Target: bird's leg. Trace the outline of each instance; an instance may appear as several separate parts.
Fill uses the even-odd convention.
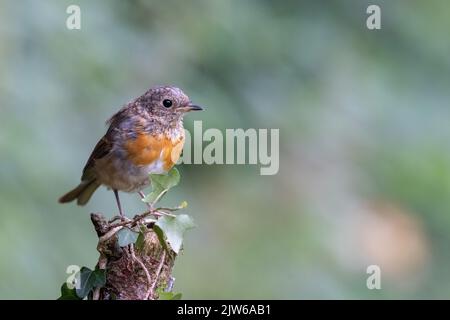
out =
[[[145,197],[145,193],[144,195],[143,191],[138,191],[138,193],[143,200]]]
[[[118,190],[114,189],[113,190],[116,200],[119,211],[120,216],[123,218],[124,218],[124,214],[123,214],[120,201],[118,193]]]

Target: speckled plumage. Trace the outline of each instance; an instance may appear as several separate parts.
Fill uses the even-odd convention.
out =
[[[177,161],[181,153],[184,142],[183,116],[189,111],[202,109],[192,104],[187,96],[178,88],[170,86],[158,86],[150,89],[141,96],[128,103],[108,120],[109,127],[106,133],[100,140],[95,147],[84,168],[80,185],[59,199],[61,203],[68,202],[77,199],[78,205],[84,205],[90,198],[92,194],[101,184],[111,189],[128,192],[137,192],[149,184],[149,173],[155,173],[160,174],[168,171]],[[171,107],[166,107],[167,101],[171,101]]]

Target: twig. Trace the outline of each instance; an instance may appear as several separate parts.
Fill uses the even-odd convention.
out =
[[[175,215],[165,212],[163,211],[171,208],[157,208],[143,213],[134,217],[134,219],[129,219],[126,221],[119,222],[112,225],[109,231],[99,238],[99,244],[105,242],[109,239],[116,233],[124,227],[128,227],[131,228],[138,224],[138,222],[139,222],[144,219],[150,215],[156,215],[160,216],[165,215],[173,217],[175,217]],[[115,220],[117,219],[113,219],[113,221]]]
[[[134,219],[132,220],[116,223],[112,225],[112,228],[120,226],[127,226],[132,227],[134,226],[141,220],[152,214],[154,214],[154,212],[150,211],[146,212],[144,212],[144,213],[140,215],[136,215]]]
[[[176,209],[170,208],[158,208],[158,212],[163,213],[163,215],[169,216],[171,217],[175,217],[177,216],[171,213],[169,213],[169,212],[174,211],[176,211]],[[168,212],[166,212],[166,211],[170,211]]]
[[[117,226],[115,226],[109,230],[109,231],[99,238],[99,244],[102,243],[103,243],[110,238],[117,232],[124,227],[119,225]]]
[[[113,224],[111,227],[114,228],[120,226],[125,226],[129,225],[131,227],[135,226],[140,220],[142,220],[150,215],[162,216],[165,215],[173,217],[175,217],[175,215],[165,212],[167,210],[171,210],[173,211],[175,209],[167,208],[159,208],[151,210],[150,210],[143,213],[135,216],[132,220],[125,221]]]
[[[122,217],[117,215],[115,216],[107,222],[110,224],[113,223],[113,222],[118,220],[122,220]]]

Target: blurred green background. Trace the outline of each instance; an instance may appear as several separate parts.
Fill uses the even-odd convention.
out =
[[[182,183],[163,201],[169,205],[188,200],[187,213],[193,217],[198,227],[187,234],[184,254],[177,259],[175,288],[187,298],[277,298],[298,299],[321,298],[450,298],[450,107],[450,25],[448,1],[365,1],[353,0],[331,1],[172,1],[18,1],[0,0],[0,298],[57,299],[67,265],[94,266],[97,260],[96,237],[89,219],[89,212],[102,212],[112,217],[117,211],[112,193],[101,187],[86,207],[57,204],[57,198],[78,183],[82,169],[94,145],[106,130],[104,121],[122,105],[157,84],[174,84],[184,89],[194,101],[207,107],[207,112],[190,114],[184,123],[189,130],[195,120],[203,120],[203,128],[280,128],[280,172],[273,176],[261,176],[257,165],[181,165]],[[382,30],[370,31],[365,27],[367,5],[380,4],[382,11]],[[72,3],[81,6],[82,30],[66,29],[66,7]],[[381,266],[381,290],[366,289],[366,267],[373,264]],[[126,212],[135,213],[146,209],[136,195],[121,194]]]

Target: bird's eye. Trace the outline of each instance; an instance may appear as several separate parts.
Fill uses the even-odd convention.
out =
[[[166,108],[170,108],[172,105],[172,101],[168,99],[164,99],[166,100],[163,100],[163,106]]]

